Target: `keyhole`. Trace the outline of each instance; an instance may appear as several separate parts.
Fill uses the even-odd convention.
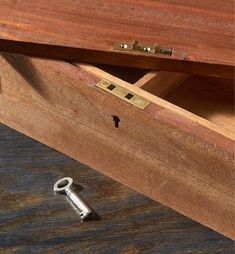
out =
[[[113,116],[113,120],[115,125],[115,128],[119,128],[119,125],[120,121],[119,117],[115,116]]]

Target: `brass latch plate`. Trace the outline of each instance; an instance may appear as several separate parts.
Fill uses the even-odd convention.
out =
[[[122,87],[107,80],[101,80],[100,82],[96,84],[96,87],[98,87],[124,100],[137,107],[141,109],[145,109],[150,103],[150,101],[135,94]]]
[[[173,53],[173,49],[169,48],[165,48],[158,44],[150,45],[141,45],[138,40],[135,40],[130,44],[123,42],[115,42],[113,46],[113,49],[117,50],[128,51],[132,51],[144,53],[153,54],[160,54],[167,55],[171,56]]]

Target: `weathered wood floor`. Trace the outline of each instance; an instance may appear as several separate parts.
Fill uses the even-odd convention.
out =
[[[0,253],[70,253],[83,254],[87,253],[112,254],[136,254],[143,253],[154,254],[158,253],[167,254],[174,253],[181,254],[185,253],[189,254],[212,254],[216,253],[227,254],[234,254],[234,242],[154,201],[147,198],[79,163],[0,124],[0,248]],[[80,192],[101,217],[86,223],[80,224],[78,216],[71,206],[63,196],[55,196],[52,189],[55,181],[63,176],[72,176],[84,189]]]

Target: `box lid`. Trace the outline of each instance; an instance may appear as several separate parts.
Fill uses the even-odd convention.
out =
[[[156,1],[152,0],[139,1],[127,0],[88,0],[84,1],[76,0],[64,0],[54,1],[38,0],[34,1],[28,0],[20,1],[2,0],[0,11],[0,50],[9,52],[74,61],[79,61],[136,67],[152,69],[162,69],[233,78],[234,64],[234,1],[221,1],[213,0],[203,1],[173,0]]]

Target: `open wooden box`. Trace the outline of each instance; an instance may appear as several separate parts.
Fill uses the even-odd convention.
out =
[[[84,64],[77,64],[33,58],[18,55],[2,54],[0,60],[1,93],[0,98],[0,122],[9,126],[80,161],[130,187],[233,239],[235,238],[234,221],[234,148],[235,141],[234,132],[234,80],[199,76],[182,73],[149,71],[121,67],[95,66]],[[134,95],[147,103],[142,109],[130,103]],[[104,90],[96,85],[102,80],[109,80],[113,86],[109,90]],[[115,94],[116,86],[123,88],[126,94],[122,97]]]

